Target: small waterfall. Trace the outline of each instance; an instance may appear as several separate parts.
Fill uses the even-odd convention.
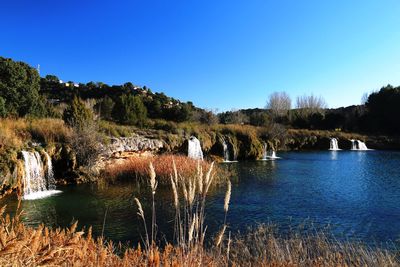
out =
[[[266,160],[268,155],[267,150],[267,143],[264,142],[263,147],[263,158],[261,159]]]
[[[53,169],[51,157],[49,156],[47,152],[44,152],[46,157],[47,163],[47,188],[50,190],[55,190],[56,188],[56,181],[55,181]]]
[[[191,136],[188,141],[188,157],[194,159],[199,160],[203,160],[203,153],[201,147],[200,142],[196,137],[192,136]]]
[[[62,191],[55,190],[55,183],[51,159],[47,153],[45,153],[47,160],[47,173],[45,174],[43,166],[42,160],[38,152],[32,152],[22,151],[24,162],[24,171],[23,180],[24,190],[23,199],[28,200],[42,198],[46,197],[53,194],[61,192]]]
[[[278,159],[281,158],[276,155],[276,151],[274,150],[270,150],[268,153],[268,154],[267,158],[272,160],[277,159]]]
[[[223,152],[224,162],[228,162],[231,160],[229,160],[230,158],[228,146],[225,140],[223,140]]]
[[[352,140],[350,140],[352,144],[351,145],[351,150],[359,150],[357,149],[356,140],[350,139]]]
[[[276,154],[275,150],[274,149],[268,150],[267,149],[267,143],[264,142],[263,149],[263,156],[262,160],[271,160],[278,159],[281,157],[277,157]]]
[[[359,140],[352,140],[354,139],[350,140],[352,142],[351,149],[352,150],[364,151],[369,150],[365,143]]]
[[[358,150],[369,150],[367,147],[365,143],[359,140],[357,140]]]
[[[330,141],[330,148],[329,150],[335,151],[340,150],[338,146],[338,142],[336,138],[331,138]]]

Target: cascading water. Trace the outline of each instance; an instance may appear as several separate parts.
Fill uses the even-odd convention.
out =
[[[203,153],[201,147],[200,142],[196,137],[192,136],[191,136],[188,141],[188,157],[194,159],[199,160],[203,160]]]
[[[51,157],[49,156],[47,152],[44,152],[46,157],[47,163],[47,188],[50,190],[55,190],[56,188],[56,181],[55,181],[53,169]]]
[[[356,140],[351,139],[350,142],[351,140],[351,150],[357,150]]]
[[[352,150],[364,151],[369,150],[365,143],[359,140],[352,140],[354,139],[350,140],[352,142],[351,149]]]
[[[277,159],[278,159],[281,158],[276,155],[276,151],[274,150],[270,150],[268,153],[268,154],[267,158],[272,160]]]
[[[261,159],[266,160],[267,160],[268,153],[267,152],[267,143],[264,142],[263,147],[263,158]]]
[[[358,150],[369,150],[367,147],[365,143],[359,140],[357,140]]]
[[[38,152],[32,152],[22,151],[24,162],[24,171],[23,180],[24,190],[23,199],[28,200],[43,198],[54,194],[62,192],[55,189],[55,183],[52,166],[51,159],[46,152],[47,164],[47,174],[45,174],[43,166],[42,160]]]
[[[229,162],[229,158],[230,159],[228,146],[225,140],[223,140],[223,150],[224,162]]]
[[[267,150],[267,145],[268,144],[264,143],[263,148],[263,156],[262,160],[271,160],[278,159],[281,157],[277,157],[276,154],[275,150],[271,149],[272,150]]]
[[[335,151],[340,150],[338,146],[338,142],[336,138],[331,138],[330,141],[330,148],[329,150]]]

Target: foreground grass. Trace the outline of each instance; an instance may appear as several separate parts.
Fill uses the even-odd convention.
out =
[[[231,240],[228,248],[229,240],[224,240],[223,246],[207,248],[194,246],[189,250],[185,250],[180,247],[169,244],[163,248],[153,247],[150,254],[138,247],[127,249],[121,256],[115,253],[121,247],[101,238],[92,238],[90,227],[85,233],[76,229],[76,223],[69,228],[63,229],[50,229],[44,226],[39,226],[38,228],[26,227],[20,220],[19,215],[11,219],[8,215],[1,214],[0,223],[0,266],[132,266],[225,266],[229,265],[234,266],[400,266],[399,260],[394,252],[378,249],[372,249],[360,244],[344,243],[329,240],[323,233],[305,237],[297,236],[282,238],[276,235],[272,229],[266,226],[260,226],[246,235],[238,235]]]

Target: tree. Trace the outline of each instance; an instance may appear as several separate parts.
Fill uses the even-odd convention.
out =
[[[280,117],[286,116],[289,109],[290,111],[291,107],[291,99],[289,95],[285,92],[275,92],[270,95],[266,105],[266,109],[268,109],[275,118]]]
[[[109,97],[107,96],[101,100],[96,106],[96,110],[98,110],[101,118],[107,120],[111,120],[112,118],[112,111],[115,105],[114,101]]]
[[[82,129],[86,127],[87,125],[93,121],[93,113],[91,109],[87,108],[85,104],[82,100],[75,96],[72,102],[69,106],[64,112],[63,117],[64,120],[68,125],[78,129]]]
[[[220,116],[221,123],[228,124],[245,124],[249,122],[249,118],[246,114],[239,110],[231,110],[233,111],[228,111],[220,114],[219,116]]]
[[[39,86],[40,78],[37,70],[22,62],[16,62],[10,59],[0,57],[0,95],[4,100],[6,109],[10,115],[24,116],[29,115],[38,116],[42,116],[41,112],[44,110],[43,105],[44,105],[39,96]]]
[[[296,102],[296,108],[298,109],[299,113],[300,116],[305,117],[309,116],[316,113],[323,113],[324,109],[326,109],[327,105],[325,101],[321,95],[317,97],[312,94],[308,96],[306,95],[297,97]]]
[[[46,74],[45,79],[47,82],[55,83],[59,83],[59,78],[57,76],[53,75],[47,75]]]
[[[134,125],[142,127],[146,124],[147,120],[147,110],[142,101],[140,96],[135,96],[131,94],[126,94],[121,96],[113,111],[113,117],[118,121],[125,124]]]
[[[257,113],[252,113],[250,116],[250,124],[256,126],[268,126],[270,122],[270,120],[268,114],[265,112],[255,112]]]
[[[213,111],[209,110],[210,111],[205,111],[200,114],[200,122],[206,124],[210,125],[217,124],[218,122],[218,118],[214,113]]]
[[[369,112],[368,118],[370,125],[370,130],[378,132],[384,132],[394,134],[400,134],[400,117],[397,115],[400,114],[400,87],[395,87],[388,85],[382,88],[379,92],[377,92],[370,94],[367,101],[366,106]]]
[[[5,100],[1,97],[0,98],[0,117],[4,118],[5,117],[7,116],[7,112],[5,104]]]
[[[175,104],[169,107],[164,109],[164,115],[166,119],[172,120],[176,122],[182,122],[190,120],[190,119],[192,115],[192,110],[190,106],[186,104],[182,103],[178,104]]]

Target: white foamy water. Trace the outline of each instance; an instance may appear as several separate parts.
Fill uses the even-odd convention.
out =
[[[23,198],[25,200],[32,200],[45,198],[50,196],[53,195],[58,194],[63,192],[60,190],[45,190],[47,191],[42,191],[31,193],[27,195],[24,195]]]
[[[199,160],[203,160],[203,153],[201,147],[200,142],[196,137],[192,136],[191,136],[188,141],[188,157],[190,158]]]
[[[370,148],[369,150],[365,143],[359,140],[352,140],[354,139],[350,140],[352,144],[351,149],[352,150],[364,151],[371,150]]]
[[[338,142],[336,138],[331,138],[330,141],[330,148],[329,150],[335,151],[340,150],[338,144]]]
[[[24,167],[23,184],[24,190],[23,195],[23,199],[28,200],[37,199],[46,197],[55,194],[62,192],[54,189],[56,188],[51,159],[49,155],[45,152],[47,163],[47,172],[45,173],[42,160],[39,153],[37,151],[33,152],[22,151],[24,162]]]

